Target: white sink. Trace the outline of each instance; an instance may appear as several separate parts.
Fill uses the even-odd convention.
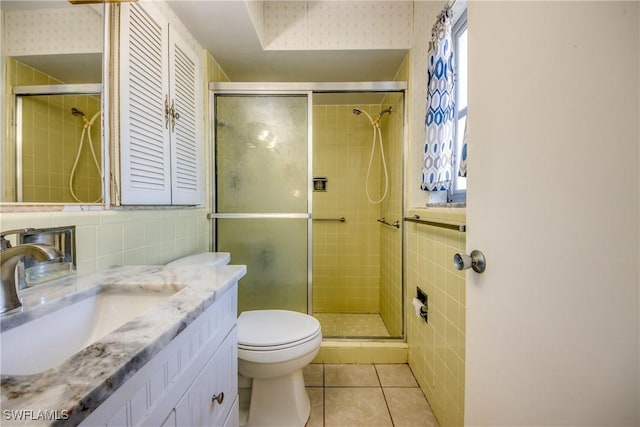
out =
[[[98,293],[61,308],[8,330],[0,335],[0,373],[4,375],[21,375],[34,374],[58,366],[71,356],[170,297],[177,290],[155,291],[123,291],[115,289],[105,289]]]

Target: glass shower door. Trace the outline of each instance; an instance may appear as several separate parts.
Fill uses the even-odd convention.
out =
[[[239,283],[239,312],[260,309],[286,309],[307,313],[309,305],[310,177],[309,95],[305,94],[256,95],[214,94],[215,114],[215,246],[216,250],[230,252],[232,264],[247,264],[247,274]]]

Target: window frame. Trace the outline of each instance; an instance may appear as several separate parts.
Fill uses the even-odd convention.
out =
[[[456,102],[456,113],[453,140],[454,144],[453,150],[452,173],[453,180],[451,188],[447,192],[447,203],[466,203],[466,184],[464,189],[460,189],[460,180],[467,178],[458,176],[459,168],[459,158],[462,147],[458,147],[458,140],[459,132],[464,132],[464,129],[458,129],[459,119],[467,117],[468,99],[464,108],[458,109],[459,102],[458,85],[458,81],[459,75],[458,71],[459,57],[459,43],[460,37],[464,31],[468,29],[467,20],[467,12],[466,7],[457,18],[453,24],[452,33],[455,70],[454,74],[455,82],[455,87],[454,94]],[[468,46],[467,49],[467,68],[466,73],[468,82]]]

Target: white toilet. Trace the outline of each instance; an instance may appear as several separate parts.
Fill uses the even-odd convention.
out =
[[[319,322],[311,316],[298,312],[282,310],[257,310],[242,312],[237,320],[238,330],[238,369],[240,376],[252,383],[247,420],[242,427],[303,427],[310,416],[310,400],[305,388],[302,369],[311,362],[318,352],[322,341],[322,335]],[[208,265],[224,265],[230,263],[230,254],[225,252],[205,252],[199,254],[187,256],[168,263],[167,266]]]
[[[302,369],[311,362],[318,352],[322,341],[322,335],[319,322],[311,316],[297,312],[282,310],[257,310],[242,312],[238,318],[238,370],[241,375],[252,379],[252,386],[248,417],[244,427],[270,426],[285,427],[303,427],[310,416],[310,402],[304,383]]]

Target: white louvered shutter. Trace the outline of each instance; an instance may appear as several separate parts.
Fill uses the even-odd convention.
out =
[[[132,3],[122,5],[121,25],[120,82],[120,114],[121,200],[122,204],[152,205],[161,204],[171,204],[170,137],[165,121],[165,103],[168,93],[168,21],[154,9]]]
[[[202,108],[202,89],[200,83],[198,60],[198,54],[183,41],[175,31],[170,31],[170,92],[175,111],[179,115],[171,132],[172,144],[171,168],[172,172],[172,205],[193,205],[204,204],[204,155],[202,129],[204,120]]]

